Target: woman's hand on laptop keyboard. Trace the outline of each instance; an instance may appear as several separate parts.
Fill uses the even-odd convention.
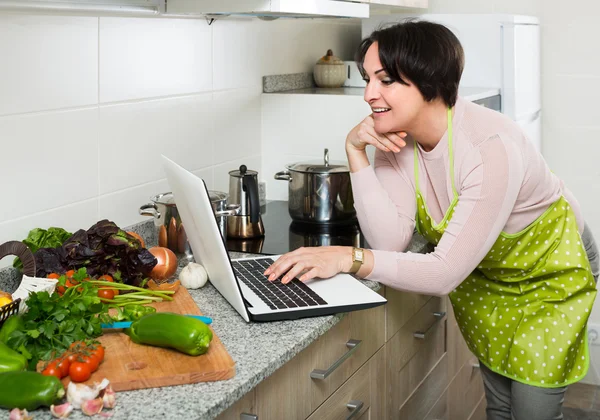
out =
[[[326,246],[322,247],[303,247],[283,255],[276,260],[264,273],[270,282],[280,278],[283,283],[287,283],[297,277],[300,281],[304,282],[314,278],[329,278],[341,272],[345,272],[349,271],[352,264],[352,247],[334,246]]]

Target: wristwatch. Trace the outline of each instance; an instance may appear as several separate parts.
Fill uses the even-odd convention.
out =
[[[349,271],[349,273],[354,274],[358,272],[364,262],[364,250],[360,248],[353,247],[352,252],[352,259],[353,263]]]

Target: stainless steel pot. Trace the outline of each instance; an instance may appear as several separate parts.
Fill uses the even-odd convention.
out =
[[[344,162],[330,162],[328,149],[324,149],[324,161],[303,162],[286,165],[286,170],[275,174],[275,179],[289,182],[288,206],[290,215],[294,221],[329,224],[339,224],[356,222],[356,214],[351,185],[349,169]]]
[[[187,257],[191,257],[192,253],[173,195],[170,191],[150,198],[151,202],[141,206],[139,210],[139,214],[153,217],[158,236],[158,246],[167,247],[177,254],[183,254]],[[209,191],[209,195],[222,238],[225,240],[227,229],[227,217],[237,214],[239,210],[240,205],[228,205],[227,202],[228,195],[222,191]]]

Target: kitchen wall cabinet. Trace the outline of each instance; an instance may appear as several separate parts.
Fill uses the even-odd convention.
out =
[[[0,0],[0,10],[35,11],[77,12],[102,13],[134,14],[137,15],[155,15],[162,11],[165,0],[59,0],[21,0],[17,1],[11,0]]]
[[[367,3],[375,6],[379,5],[399,7],[406,8],[421,8],[425,9],[428,8],[428,0],[341,0],[346,1],[362,3]]]
[[[389,301],[385,306],[348,314],[339,323],[256,387],[218,417],[219,420],[324,419],[346,418],[355,409],[355,419],[468,420],[483,420],[485,416],[485,401],[477,361],[467,348],[454,318],[448,299],[400,292],[385,287],[381,292]],[[310,374],[314,369],[328,369],[349,350],[345,343],[352,339],[361,341],[359,347],[324,380],[311,379]]]

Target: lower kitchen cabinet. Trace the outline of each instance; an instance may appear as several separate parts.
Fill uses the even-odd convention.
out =
[[[388,305],[348,314],[339,323],[256,387],[218,417],[219,420],[344,419],[353,414],[352,419],[373,420],[387,419],[434,420],[483,420],[485,416],[485,402],[482,383],[476,358],[470,353],[460,333],[447,298],[422,296],[382,288],[382,292],[388,299]],[[311,371],[328,372],[323,379],[311,378]],[[352,345],[360,340],[360,344],[353,350]]]

